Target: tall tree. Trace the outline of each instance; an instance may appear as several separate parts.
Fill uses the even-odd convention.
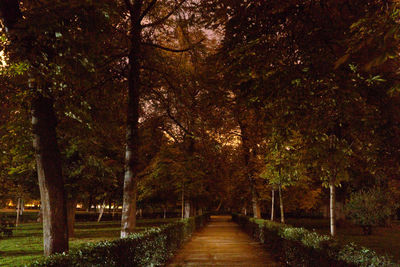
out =
[[[68,239],[67,216],[63,177],[62,175],[60,151],[58,147],[56,129],[57,121],[53,106],[53,100],[48,96],[44,95],[31,77],[30,84],[34,95],[31,103],[32,107],[33,143],[35,154],[40,189],[43,218],[44,254],[49,255],[58,252],[63,252],[68,250]],[[26,28],[22,30],[14,27],[17,25],[28,27],[23,18],[19,5],[19,1],[13,1],[5,0],[0,2],[0,8],[3,21],[11,41],[14,38],[24,39],[24,45],[30,47],[29,38],[38,38],[39,36],[30,36],[26,34],[28,29]],[[25,60],[30,60],[27,54]],[[45,92],[48,88],[42,88]]]
[[[19,90],[4,92],[7,97],[18,99],[24,103],[28,102],[31,107],[34,136],[34,147],[41,197],[41,202],[43,215],[44,249],[45,255],[68,250],[67,214],[64,187],[64,181],[61,168],[62,162],[56,129],[57,124],[70,115],[74,117],[75,110],[67,110],[71,101],[78,99],[81,106],[85,106],[82,96],[97,74],[93,68],[93,62],[97,62],[100,66],[106,59],[99,55],[102,46],[105,42],[89,42],[99,38],[94,38],[102,34],[106,35],[110,8],[102,2],[91,3],[87,2],[79,2],[47,1],[41,2],[23,1],[23,8],[19,8],[19,1],[1,1],[1,11],[5,27],[1,33],[7,37],[2,39],[7,65],[5,69],[10,73],[15,72],[15,77],[7,81],[6,86],[11,84]],[[10,15],[16,16],[11,20]],[[79,116],[74,118],[79,120]]]
[[[185,0],[179,2],[171,1],[165,1],[162,3],[156,0],[149,1],[137,0],[125,0],[125,9],[129,19],[129,25],[127,31],[129,33],[128,56],[128,72],[127,76],[128,84],[128,98],[127,113],[126,136],[125,171],[124,182],[123,205],[121,224],[121,237],[126,237],[131,233],[133,233],[136,225],[137,176],[139,171],[139,160],[138,149],[139,141],[138,124],[140,112],[140,96],[143,92],[143,87],[141,83],[141,73],[143,66],[145,48],[150,49],[160,49],[170,51],[175,51],[175,49],[166,47],[159,44],[153,30],[157,27],[163,26],[174,13],[181,7]]]

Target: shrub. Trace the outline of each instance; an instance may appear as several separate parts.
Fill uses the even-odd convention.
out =
[[[77,250],[72,250],[67,254],[56,254],[46,258],[33,262],[30,266],[40,267],[45,266],[49,267],[86,266],[161,266],[165,264],[176,251],[191,235],[198,228],[204,226],[208,219],[208,215],[202,215],[160,226],[151,228],[142,232],[131,235],[127,238],[120,239],[113,241],[106,241],[94,243],[90,243]]]
[[[303,228],[298,228],[283,224],[266,220],[254,219],[238,214],[233,214],[232,218],[250,235],[256,240],[264,244],[276,257],[280,261],[289,266],[399,266],[387,257],[379,256],[375,252],[363,247],[357,246],[353,244],[345,245],[340,244],[329,236],[316,233]]]
[[[99,214],[94,212],[77,212],[75,215],[75,220],[78,221],[97,221]],[[105,211],[102,217],[102,221],[120,221],[121,219],[121,214],[120,212],[116,212],[113,217],[112,213],[106,212]],[[143,213],[141,219],[150,219],[163,218],[163,212],[155,212],[151,213]],[[176,218],[180,217],[180,213],[174,212],[168,212],[166,217],[169,218]]]
[[[36,212],[32,212],[28,211],[30,212],[25,212],[21,215],[19,217],[19,222],[22,223],[36,222],[37,220],[38,213]],[[16,212],[0,212],[0,217],[3,216],[5,216],[9,222],[15,222],[16,218]]]
[[[388,193],[377,187],[366,190],[362,190],[351,194],[350,199],[345,208],[347,216],[357,225],[361,226],[363,228],[364,234],[368,235],[372,233],[372,226],[380,225],[384,224],[387,219],[394,213],[396,206],[390,198]]]
[[[4,215],[0,215],[0,237],[8,237],[12,236],[13,232],[14,224],[10,219],[8,216]]]

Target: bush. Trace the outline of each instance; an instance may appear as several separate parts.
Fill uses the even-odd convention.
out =
[[[182,244],[188,239],[195,230],[205,225],[208,220],[208,215],[193,217],[157,227],[151,228],[142,232],[133,234],[127,238],[120,239],[113,241],[106,241],[94,243],[90,243],[81,248],[76,250],[72,250],[67,254],[56,254],[46,258],[33,262],[30,266],[40,267],[45,266],[51,267],[84,266],[161,266],[165,264]]]
[[[38,217],[38,213],[36,212],[24,212],[22,216],[21,214],[19,218],[19,223],[25,223],[36,222]],[[9,221],[11,221],[15,222],[16,218],[16,212],[0,212],[0,217],[3,216],[7,217]]]
[[[13,233],[14,224],[8,216],[4,215],[0,215],[0,237],[11,237]]]
[[[371,250],[351,244],[343,246],[329,236],[316,233],[303,228],[298,228],[266,220],[250,218],[239,214],[233,214],[232,218],[236,222],[250,235],[256,240],[262,243],[275,255],[277,259],[289,266],[399,266],[387,257],[380,256]]]
[[[364,234],[368,235],[372,233],[371,226],[383,225],[388,218],[395,212],[396,206],[390,198],[388,192],[385,192],[381,189],[376,187],[366,190],[362,190],[351,194],[350,199],[345,208],[347,216],[357,225],[361,226],[363,228]]]

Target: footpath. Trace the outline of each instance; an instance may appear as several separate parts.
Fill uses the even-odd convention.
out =
[[[231,216],[211,216],[211,221],[203,229],[196,233],[191,238],[176,255],[168,266],[172,267],[189,266],[243,266],[250,267],[273,266],[280,266],[266,250],[259,243],[254,241],[244,232],[240,228],[237,224],[231,221]]]

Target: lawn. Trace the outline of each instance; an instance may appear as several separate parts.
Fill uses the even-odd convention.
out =
[[[13,237],[0,239],[0,266],[21,266],[41,257],[43,253],[42,244],[43,240],[42,235],[42,225],[38,223],[28,223],[22,224],[13,232]],[[75,237],[70,239],[70,249],[77,248],[85,243],[106,240],[113,240],[119,238],[120,230],[120,221],[113,221],[111,222],[77,222],[75,229]],[[138,225],[137,230],[141,231],[146,228],[170,222],[177,219],[147,219],[145,220],[138,220]]]
[[[391,227],[379,227],[373,228],[373,233],[369,236],[362,235],[362,228],[355,226],[350,226],[338,227],[337,231],[338,239],[344,243],[353,242],[371,249],[382,255],[388,255],[393,257],[396,261],[400,262],[400,221],[394,221]],[[286,223],[298,227],[302,227],[325,234],[329,234],[329,223],[328,219],[288,219]]]

